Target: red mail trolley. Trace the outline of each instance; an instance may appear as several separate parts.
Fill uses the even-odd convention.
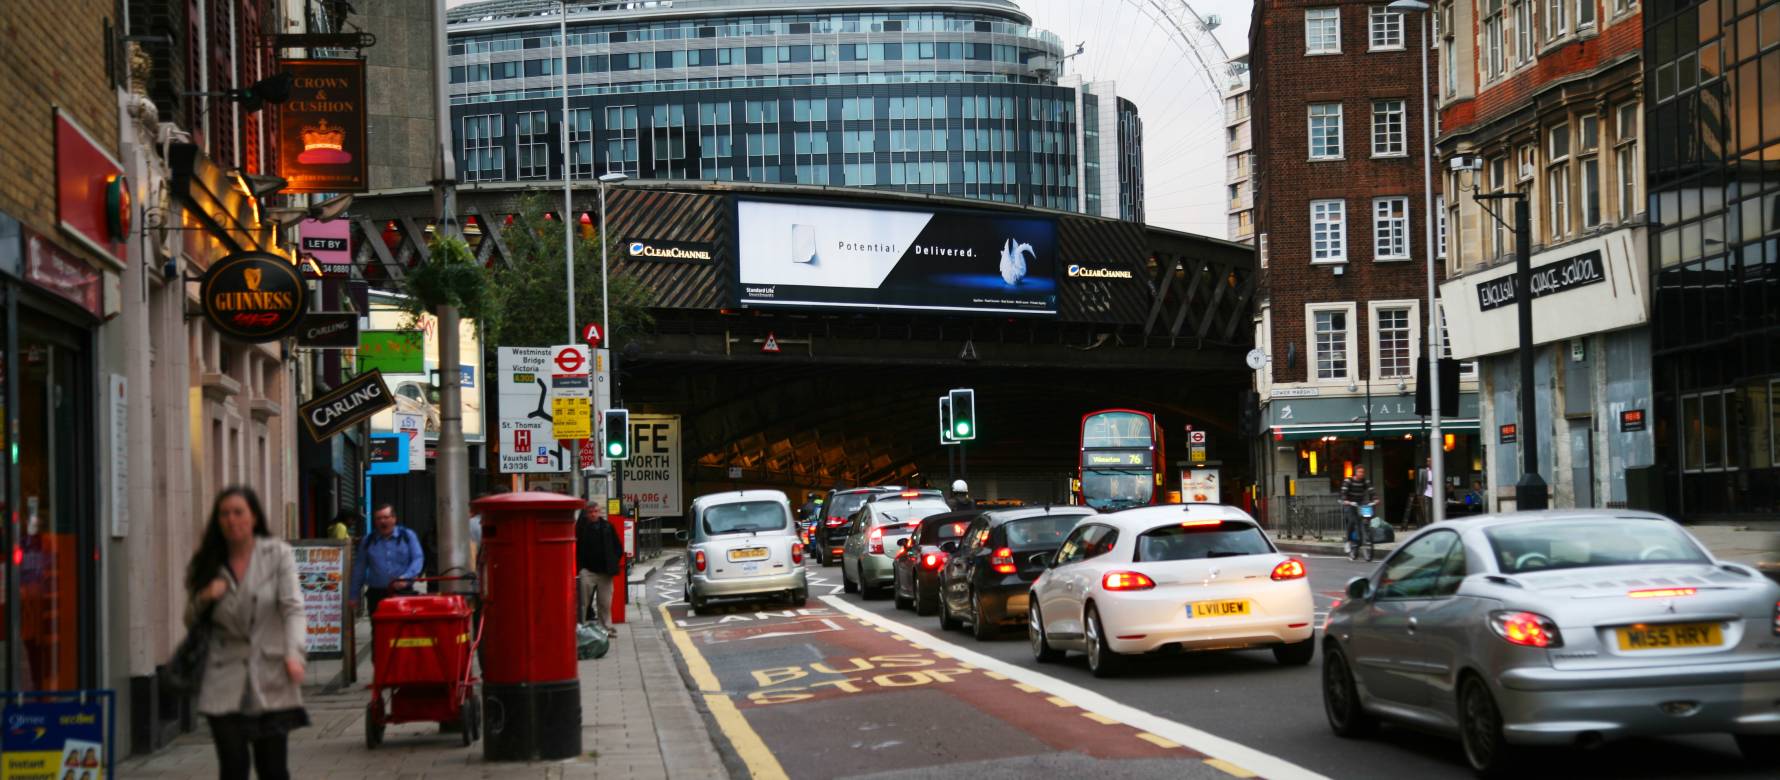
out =
[[[382,600],[372,618],[374,670],[366,716],[366,745],[373,750],[382,743],[388,723],[429,722],[459,725],[463,745],[467,747],[480,736],[480,705],[476,690],[477,682],[472,663],[480,640],[480,626],[472,632],[473,607],[464,594],[396,596]],[[435,577],[416,581],[474,580],[474,577]]]

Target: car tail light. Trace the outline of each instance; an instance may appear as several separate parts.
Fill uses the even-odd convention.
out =
[[[883,529],[880,527],[871,529],[869,536],[869,552],[872,554],[881,554],[884,552],[883,539]]]
[[[1102,589],[1110,591],[1148,590],[1155,587],[1154,581],[1140,572],[1115,571],[1104,575],[1102,581]]]
[[[1633,598],[1663,598],[1692,596],[1697,594],[1697,588],[1652,588],[1627,591],[1627,596]]]
[[[916,498],[920,496],[919,490],[905,490],[900,492],[899,497],[904,498]]]
[[[1219,519],[1201,519],[1182,522],[1180,526],[1186,528],[1215,526],[1223,524],[1223,520]]]
[[[1500,636],[1512,644],[1538,648],[1557,648],[1563,646],[1561,635],[1553,621],[1536,613],[1520,611],[1495,611],[1489,615],[1489,626]]]
[[[800,545],[793,545],[791,553],[792,562],[795,564],[802,564],[804,559],[803,547]]]
[[[1290,558],[1275,566],[1271,574],[1271,579],[1277,581],[1291,580],[1304,578],[1307,574],[1306,566],[1300,559]]]
[[[937,570],[942,566],[946,558],[945,553],[927,553],[922,556],[921,561],[922,567],[931,570]],[[1777,618],[1777,627],[1780,627],[1780,618]]]
[[[696,572],[704,572],[707,567],[707,558],[705,552],[701,551],[695,551],[694,558],[694,564]]]
[[[845,518],[839,517],[828,517],[825,524],[829,527],[838,527],[845,524]]]
[[[1012,574],[1018,571],[1013,559],[1013,555],[1010,548],[1003,547],[995,550],[992,554],[990,561],[993,571],[998,574]]]

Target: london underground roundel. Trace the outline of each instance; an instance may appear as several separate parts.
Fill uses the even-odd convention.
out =
[[[201,281],[200,296],[206,318],[217,330],[234,339],[250,342],[275,341],[294,328],[306,308],[306,288],[297,267],[281,256],[262,252],[244,252],[227,256],[212,264]]]

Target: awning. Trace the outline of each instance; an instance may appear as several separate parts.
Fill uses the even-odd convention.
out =
[[[1287,425],[1273,425],[1270,432],[1279,440],[1290,441],[1312,440],[1330,436],[1346,439],[1359,439],[1369,437],[1389,437],[1410,434],[1424,435],[1429,425],[1421,420],[1375,421],[1369,431],[1363,423],[1339,423]],[[1480,421],[1475,418],[1447,418],[1442,421],[1442,433],[1477,433],[1480,429]]]
[[[276,228],[274,224],[261,221],[258,204],[239,172],[219,166],[194,144],[172,144],[169,150],[169,163],[172,174],[172,191],[204,227],[232,253],[258,251],[282,254],[276,246]]]

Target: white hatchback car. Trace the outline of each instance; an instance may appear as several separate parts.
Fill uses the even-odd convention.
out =
[[[1234,507],[1192,504],[1144,507],[1085,518],[1067,537],[1046,570],[1032,585],[1028,626],[1034,656],[1041,662],[1057,660],[1067,650],[1085,651],[1091,671],[1098,677],[1118,673],[1126,656],[1157,651],[1196,651],[1271,647],[1280,664],[1307,664],[1314,654],[1313,599],[1303,560],[1280,553],[1250,516]]]

